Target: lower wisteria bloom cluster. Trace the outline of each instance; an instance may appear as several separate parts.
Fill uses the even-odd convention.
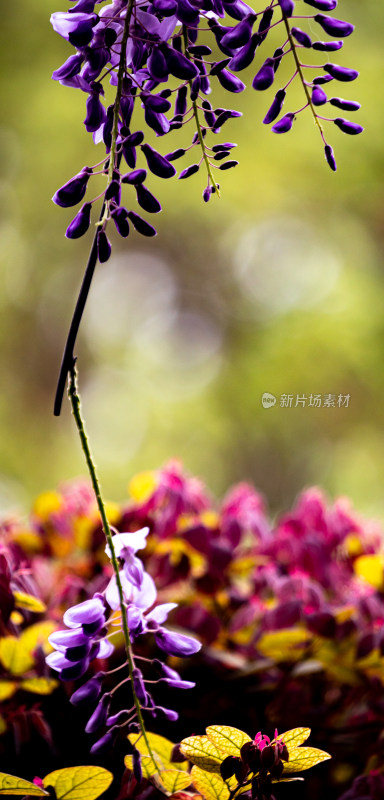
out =
[[[333,16],[338,0],[272,0],[256,10],[242,0],[116,0],[95,10],[95,0],[79,0],[69,11],[53,13],[51,20],[54,29],[71,44],[75,51],[53,74],[54,79],[84,92],[86,99],[85,128],[91,133],[96,144],[102,143],[107,154],[93,167],[85,167],[56,192],[53,199],[59,206],[72,207],[82,202],[95,173],[106,177],[105,188],[83,204],[67,229],[67,238],[79,238],[89,229],[93,204],[102,199],[102,208],[97,227],[97,254],[100,262],[108,261],[111,245],[106,232],[107,222],[112,219],[121,237],[128,237],[131,225],[143,236],[155,236],[156,230],[141,214],[141,210],[154,215],[162,209],[160,203],[147,186],[148,172],[165,179],[176,176],[175,162],[186,155],[190,162],[179,172],[178,179],[185,179],[204,168],[207,182],[202,195],[205,201],[219,191],[218,174],[237,165],[231,154],[235,144],[227,141],[214,144],[210,136],[219,134],[228,120],[242,115],[237,110],[216,105],[210,98],[216,82],[232,96],[247,88],[238,74],[257,61],[252,84],[254,90],[262,92],[275,86],[280,65],[290,58],[293,71],[278,89],[263,121],[277,134],[289,132],[299,114],[308,109],[322,138],[326,160],[332,170],[337,170],[334,153],[325,136],[323,123],[334,123],[343,133],[355,135],[364,130],[360,125],[338,114],[359,109],[359,103],[342,97],[332,88],[335,82],[345,85],[358,78],[357,70],[333,62],[333,57],[353,30],[353,25]],[[146,128],[159,137],[192,123],[193,132],[190,142],[164,154],[147,142],[148,134],[140,128],[143,113]],[[286,95],[293,81],[300,81],[303,91],[303,106],[285,111]],[[259,51],[275,28],[281,31],[281,43],[259,59]],[[324,114],[325,107],[337,111],[337,117]],[[309,53],[314,55],[314,63],[308,63]]]
[[[91,752],[95,753],[111,745],[121,729],[125,729],[129,732],[137,730],[139,721],[137,703],[142,712],[147,712],[151,718],[161,717],[170,720],[175,720],[179,717],[176,711],[156,705],[149,688],[149,684],[164,683],[173,688],[193,688],[194,682],[182,680],[177,672],[157,659],[141,659],[152,672],[151,679],[147,679],[135,662],[135,656],[131,650],[130,656],[133,665],[131,677],[122,678],[114,688],[103,692],[104,679],[108,678],[108,673],[99,672],[95,674],[71,695],[71,704],[83,706],[96,706],[88,721],[85,729],[87,733],[93,733],[103,728],[107,729],[91,748]],[[172,656],[183,657],[195,654],[202,647],[196,639],[164,627],[168,614],[178,604],[168,603],[155,606],[157,594],[153,579],[144,569],[142,562],[136,555],[137,551],[145,548],[149,527],[131,533],[117,533],[113,538],[113,545],[121,566],[119,577],[124,594],[125,610],[131,642],[135,642],[143,634],[152,634],[158,648],[164,653]],[[55,631],[48,638],[55,650],[46,657],[47,664],[60,675],[61,680],[70,681],[82,677],[87,671],[93,658],[105,659],[115,650],[110,638],[121,623],[113,612],[121,608],[116,576],[113,575],[104,593],[97,593],[91,598],[70,608],[65,612],[63,620],[68,629]],[[130,693],[134,700],[129,708],[123,708],[120,702],[113,710],[115,692],[131,683],[134,691]],[[136,770],[139,775],[139,754],[137,750]],[[128,663],[124,662],[113,674]],[[106,552],[111,555],[109,545]]]

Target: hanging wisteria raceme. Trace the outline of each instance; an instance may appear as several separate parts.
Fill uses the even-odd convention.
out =
[[[326,160],[333,171],[337,168],[332,148],[325,138],[324,122],[334,123],[343,133],[355,135],[363,130],[362,126],[340,116],[324,116],[325,107],[350,112],[360,107],[357,102],[339,97],[332,90],[334,82],[349,83],[357,78],[358,71],[330,61],[353,30],[353,25],[330,15],[337,7],[337,0],[278,0],[256,10],[241,0],[117,0],[95,11],[95,0],[80,0],[67,12],[56,12],[51,16],[52,27],[76,49],[53,74],[53,78],[86,94],[86,113],[84,124],[96,143],[103,143],[106,155],[94,168],[85,167],[55,193],[53,200],[62,207],[76,206],[84,199],[94,174],[106,174],[104,191],[82,205],[66,231],[67,238],[79,238],[89,229],[93,204],[102,198],[103,202],[97,229],[97,255],[100,263],[108,260],[112,249],[105,229],[111,219],[122,237],[128,236],[131,224],[143,236],[155,236],[156,229],[134,209],[138,206],[150,215],[161,211],[160,203],[146,186],[148,171],[167,180],[176,174],[175,161],[187,154],[191,162],[179,172],[178,179],[185,179],[204,168],[208,181],[202,195],[205,201],[219,191],[218,174],[237,165],[230,153],[235,146],[233,142],[214,143],[211,134],[218,135],[228,120],[241,116],[239,111],[215,106],[209,97],[217,82],[232,95],[247,88],[237,74],[251,65],[272,29],[282,30],[281,43],[272,53],[259,60],[252,85],[256,91],[265,91],[274,85],[282,62],[290,58],[294,71],[277,91],[263,121],[277,134],[290,131],[297,116],[307,109],[311,113],[322,138]],[[162,154],[147,142],[145,132],[139,130],[135,116],[138,105],[143,109],[145,124],[159,137],[192,123],[193,131],[190,145]],[[301,81],[305,103],[298,109],[283,110],[288,89],[294,81]],[[321,63],[306,63],[311,51]],[[217,49],[225,56],[217,59]]]
[[[112,688],[103,692],[103,684],[127,665],[126,661],[109,673],[97,672],[76,690],[70,699],[74,706],[95,706],[85,728],[87,733],[93,733],[104,728],[104,732],[91,748],[91,752],[97,752],[111,745],[121,729],[130,732],[140,729],[137,708],[153,717],[159,716],[174,721],[179,717],[176,711],[156,705],[148,686],[163,682],[174,688],[194,688],[194,682],[183,680],[177,672],[158,659],[141,659],[146,669],[138,667],[132,650],[132,677],[125,677]],[[124,594],[126,614],[131,644],[144,634],[153,634],[157,647],[165,654],[185,658],[198,652],[201,646],[196,639],[164,627],[169,612],[178,606],[174,602],[155,606],[157,594],[153,579],[144,569],[142,562],[136,555],[137,551],[145,548],[149,527],[134,532],[113,535],[113,546],[121,567],[119,575]],[[46,657],[47,664],[65,681],[72,681],[85,675],[93,659],[109,657],[115,648],[109,638],[121,624],[114,614],[121,607],[116,577],[113,575],[104,593],[97,593],[92,598],[66,610],[63,619],[67,629],[56,631],[48,637],[55,650]],[[128,707],[120,699],[122,690],[129,688],[131,701]],[[138,760],[137,771],[140,767],[138,751],[134,754]],[[108,545],[105,552],[111,557],[111,551]]]

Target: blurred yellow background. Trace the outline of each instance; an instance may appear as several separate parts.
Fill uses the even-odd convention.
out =
[[[332,494],[349,494],[359,510],[384,517],[384,472],[383,393],[384,389],[383,170],[382,36],[383,4],[362,5],[358,0],[340,0],[337,16],[355,23],[356,31],[334,60],[362,72],[356,84],[338,85],[336,94],[361,101],[363,108],[352,118],[365,126],[364,135],[350,138],[328,124],[327,135],[335,150],[339,170],[334,175],[325,164],[320,138],[309,114],[300,115],[289,135],[275,136],[262,122],[273,93],[257,93],[250,88],[255,66],[246,72],[247,92],[226,97],[221,89],[214,105],[231,104],[245,115],[228,123],[215,141],[237,141],[238,168],[222,174],[222,198],[202,203],[203,171],[186,181],[151,179],[149,183],[165,209],[156,220],[159,236],[149,241],[133,233],[126,242],[115,237],[112,260],[98,268],[76,350],[87,426],[106,495],[111,499],[124,498],[129,477],[137,470],[154,468],[176,455],[191,472],[199,474],[218,496],[235,480],[252,480],[266,496],[273,511],[289,506],[300,489],[317,482]],[[50,29],[49,15],[68,6],[47,0],[34,4],[24,1],[6,6],[2,14],[1,195],[1,291],[0,503],[3,510],[27,507],[35,494],[86,471],[67,403],[59,420],[52,413],[55,385],[65,338],[89,248],[89,238],[68,242],[63,233],[73,214],[51,203],[53,192],[83,166],[101,159],[83,125],[86,95],[52,81],[51,74],[68,56],[72,48]],[[296,395],[350,394],[348,408],[279,407],[282,393]],[[155,141],[162,154],[180,145],[177,133]],[[270,391],[278,398],[275,407],[262,408],[261,393]],[[303,104],[299,86],[287,101],[287,111]],[[271,53],[268,39],[255,64]],[[176,162],[180,170],[190,161]]]

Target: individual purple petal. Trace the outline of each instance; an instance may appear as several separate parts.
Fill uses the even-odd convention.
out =
[[[161,82],[167,80],[169,71],[167,65],[165,57],[161,50],[157,47],[154,47],[151,53],[148,58],[147,62],[147,66],[150,74],[152,78]]]
[[[192,164],[180,172],[178,179],[185,179],[196,173],[199,169],[199,164]]]
[[[129,550],[133,553],[146,548],[147,544],[146,539],[149,533],[149,527],[145,527],[136,531],[130,532],[123,532],[115,534],[112,538],[115,553],[118,558],[124,557],[124,551]],[[112,554],[108,543],[105,548],[105,551],[109,558],[111,558]],[[137,170],[137,173],[142,172],[146,177],[146,170]],[[141,183],[141,175],[140,178],[139,182]],[[135,173],[131,173],[132,176]],[[133,184],[136,181],[132,181]]]
[[[96,652],[94,657],[101,659],[108,658],[114,651],[114,645],[108,639],[104,638],[99,641],[97,646],[98,648]]]
[[[332,11],[337,5],[337,0],[303,0],[308,4],[320,10],[328,11]]]
[[[180,676],[179,673],[157,659],[153,660],[153,664],[163,676],[163,680],[167,683],[174,688],[195,688],[195,682],[183,680]]]
[[[160,706],[156,706],[156,711],[157,711],[164,715],[168,720],[173,721],[177,721],[179,717],[179,713],[174,710],[170,709]]]
[[[177,4],[176,0],[153,0],[152,4],[154,9],[159,12],[163,16],[172,16],[177,9]]]
[[[133,584],[136,588],[140,589],[142,585],[144,576],[144,567],[140,559],[135,556],[130,552],[127,552],[124,557],[124,564],[123,569],[126,580]],[[142,188],[141,186],[136,189]]]
[[[112,248],[108,238],[104,230],[99,230],[97,237],[97,249],[98,259],[100,263],[105,263],[110,257]]]
[[[103,105],[100,100],[99,92],[92,92],[89,96],[86,102],[86,117],[84,121],[84,124],[88,132],[93,132],[97,131],[106,119],[106,113]]]
[[[146,706],[148,702],[148,696],[145,687],[143,676],[140,670],[135,667],[132,672],[132,675],[135,693],[141,705]]]
[[[272,128],[273,133],[284,133],[289,131],[292,127],[293,121],[295,116],[294,113],[288,113],[280,119]]]
[[[85,57],[81,54],[77,54],[69,57],[62,66],[55,70],[52,75],[52,79],[61,81],[60,80],[72,78],[80,72],[82,63]]]
[[[153,111],[160,112],[164,112],[168,111],[171,107],[171,103],[165,98],[158,94],[142,94],[141,97],[145,106],[149,106]]]
[[[105,195],[105,201],[112,200],[118,205],[120,204],[121,194],[121,187],[120,180],[113,179],[109,184],[106,190]]]
[[[313,105],[318,106],[325,104],[327,101],[327,96],[324,90],[319,86],[314,86],[312,90],[311,100],[312,100]]]
[[[359,75],[358,71],[348,68],[342,67],[338,65],[332,63],[328,63],[322,68],[327,72],[335,79],[340,81],[347,82],[355,80]]]
[[[128,173],[122,177],[122,183],[126,183],[128,184],[135,185],[143,183],[147,176],[147,171],[144,169],[137,169],[129,173]],[[137,548],[140,549],[142,548]]]
[[[244,83],[236,76],[232,74],[227,69],[223,69],[219,71],[217,76],[220,83],[226,90],[235,93],[241,92],[246,88]]]
[[[235,19],[242,20],[250,14],[254,14],[254,10],[242,0],[223,0],[223,7],[228,15],[229,16]]]
[[[263,124],[269,124],[275,120],[280,113],[282,109],[286,94],[286,90],[282,89],[277,92],[272,104],[263,120]]]
[[[146,211],[149,213],[157,213],[161,211],[161,205],[155,196],[142,184],[135,185],[136,191],[138,204]]]
[[[90,223],[90,217],[92,205],[91,203],[86,203],[88,204],[84,204],[69,225],[66,231],[66,237],[70,239],[75,239],[79,238],[86,233],[89,227]]]
[[[58,205],[62,207],[70,207],[80,202],[83,198],[86,192],[88,181],[93,171],[88,167],[84,167],[81,172],[76,175],[65,184],[57,190],[52,199]]]
[[[333,120],[335,125],[343,132],[347,134],[354,135],[361,133],[364,129],[362,126],[342,118],[337,118]]]
[[[133,225],[137,232],[144,236],[151,237],[157,235],[156,229],[152,226],[145,220],[139,215],[132,211],[129,211],[128,215]]]
[[[322,14],[318,14],[314,16],[314,20],[319,24],[328,35],[333,36],[337,36],[346,37],[353,33],[354,28],[353,24],[340,20]]]
[[[299,44],[307,48],[312,47],[312,42],[311,38],[307,33],[296,27],[292,27],[291,32],[293,36]]]
[[[293,13],[295,5],[293,0],[278,0],[280,6],[283,13],[286,17],[291,17]]]
[[[132,638],[135,638],[139,635],[143,633],[144,629],[143,615],[141,610],[132,604],[127,607],[127,617],[128,627]]]
[[[314,42],[312,46],[314,50],[326,52],[331,52],[336,51],[342,48],[344,43],[343,40],[339,40],[335,41],[327,42],[320,41]]]
[[[154,635],[156,643],[160,649],[170,655],[184,657],[192,655],[198,652],[201,648],[201,644],[195,639],[186,635],[170,631],[165,628],[161,628],[155,632]]]
[[[96,14],[91,14],[64,12],[56,12],[52,14],[50,19],[53,29],[63,37],[71,42],[75,46],[81,47],[87,44],[91,41],[93,34],[92,28],[97,24],[98,18]]]
[[[74,648],[88,644],[88,638],[84,633],[82,627],[80,627],[69,629],[56,631],[49,635],[48,640],[52,646],[64,653],[69,648]]]
[[[334,97],[329,100],[330,104],[343,110],[352,111],[359,110],[361,106],[358,102],[335,97]]]
[[[106,719],[108,715],[111,700],[111,696],[109,693],[105,693],[102,697],[93,713],[87,723],[85,729],[86,733],[93,733],[105,724]]]
[[[87,671],[89,664],[89,659],[85,658],[77,663],[73,663],[65,657],[62,653],[56,651],[49,654],[46,658],[46,663],[54,670],[60,673],[60,679],[64,681],[75,680],[83,675]]]
[[[69,8],[69,13],[73,13],[82,12],[88,14],[92,13],[94,10],[95,0],[79,0],[70,10]]]
[[[124,238],[126,238],[129,234],[130,228],[127,216],[128,216],[128,212],[126,208],[121,206],[111,212],[111,216],[115,224],[118,234]]]
[[[184,55],[173,48],[167,46],[165,52],[165,56],[168,69],[169,72],[176,77],[182,79],[191,80],[198,75],[198,70],[195,64],[194,64]]]
[[[254,58],[255,52],[260,42],[260,37],[258,33],[255,33],[245,45],[233,56],[228,65],[229,69],[235,72],[243,70],[251,64]]]
[[[141,144],[144,140],[144,133],[141,131],[137,131],[133,133],[132,133],[125,137],[124,138],[124,145],[132,147],[133,146],[137,146]]]
[[[148,144],[141,145],[141,148],[147,161],[148,167],[153,174],[163,178],[169,178],[176,174],[176,170],[170,162],[166,158],[162,156]]]
[[[275,76],[273,65],[273,59],[269,58],[268,57],[254,78],[252,84],[253,88],[259,91],[262,91],[267,89],[273,84]]]
[[[150,620],[155,622],[160,625],[165,622],[169,613],[179,605],[176,603],[165,603],[159,605],[146,615],[146,621]]]
[[[155,131],[157,135],[161,136],[169,132],[170,128],[170,122],[163,113],[159,113],[146,106],[145,108],[144,115],[146,124]]]
[[[97,597],[94,597],[70,608],[64,613],[63,620],[65,625],[70,628],[74,628],[85,623],[89,624],[100,621],[104,621],[105,617],[105,608],[101,599]]]
[[[102,673],[100,673],[94,676],[73,693],[70,699],[71,704],[77,706],[85,706],[91,704],[97,700],[101,692],[102,681],[104,677]]]

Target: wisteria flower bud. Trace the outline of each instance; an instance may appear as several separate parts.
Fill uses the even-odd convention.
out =
[[[167,47],[165,53],[166,62],[169,72],[176,77],[185,80],[191,80],[198,74],[198,70],[195,64],[194,64],[185,56],[173,48]]]
[[[142,94],[141,97],[145,106],[149,106],[153,111],[160,112],[164,112],[168,111],[171,107],[171,103],[165,98],[158,94]]]
[[[280,6],[283,13],[286,17],[291,17],[293,13],[295,5],[293,0],[278,0]]]
[[[237,166],[239,162],[235,160],[231,160],[224,163],[219,166],[219,169],[223,171],[226,170],[233,168]]]
[[[312,92],[311,98],[312,102],[315,106],[319,106],[325,104],[327,101],[327,96],[324,90],[319,86],[314,86]]]
[[[156,229],[152,226],[136,213],[132,211],[128,211],[128,216],[132,223],[134,227],[140,234],[148,237],[152,237],[157,235]]]
[[[354,27],[352,24],[341,20],[338,20],[328,16],[320,14],[316,14],[314,18],[315,21],[322,27],[325,32],[331,36],[337,36],[346,37],[353,33]]]
[[[111,700],[111,696],[108,692],[102,696],[102,697],[97,706],[86,725],[85,730],[88,733],[92,733],[94,732],[104,725],[107,717]]]
[[[161,706],[157,706],[155,711],[159,712],[165,716],[165,718],[171,721],[177,721],[179,717],[179,713],[174,710],[166,708]]]
[[[168,161],[172,161],[177,159],[185,155],[185,149],[181,148],[179,148],[167,154],[165,157]]]
[[[254,58],[255,52],[260,42],[260,37],[258,33],[255,33],[245,45],[233,56],[228,65],[229,69],[235,72],[243,70],[251,64]]]
[[[180,172],[178,179],[185,179],[196,173],[199,169],[199,165],[197,164],[192,164]]]
[[[90,753],[95,754],[103,751],[112,746],[114,742],[119,731],[118,727],[112,728],[103,735],[99,740],[94,743],[90,749]]]
[[[111,216],[113,220],[117,230],[118,234],[124,238],[126,238],[129,234],[130,229],[128,219],[128,212],[126,208],[120,206],[112,211]]]
[[[86,102],[86,117],[84,121],[85,128],[89,132],[94,132],[98,130],[105,120],[106,114],[104,107],[100,100],[99,92],[95,91],[90,94]]]
[[[314,50],[326,52],[333,52],[338,50],[342,48],[344,43],[343,40],[339,40],[335,41],[327,42],[320,41],[314,42],[312,46]]]
[[[285,100],[286,92],[283,88],[277,92],[272,104],[263,120],[263,124],[269,124],[277,118],[281,111]]]
[[[119,202],[120,204],[121,190],[120,180],[112,180],[108,186],[104,196],[106,201],[110,200],[114,200],[118,206]]]
[[[157,213],[161,211],[161,205],[157,199],[142,183],[135,185],[136,191],[138,204],[146,211],[149,213]]]
[[[97,700],[101,692],[102,681],[104,677],[102,673],[98,673],[85,683],[73,693],[70,699],[70,704],[77,706],[84,706],[92,704]]]
[[[187,86],[182,86],[178,91],[176,96],[175,107],[175,115],[179,115],[184,116],[187,110]]]
[[[308,4],[320,10],[331,11],[335,9],[337,5],[337,0],[303,0]]]
[[[337,118],[333,120],[335,125],[343,132],[347,134],[354,135],[361,133],[364,129],[362,126],[342,118]]]
[[[154,47],[151,53],[148,58],[147,64],[149,72],[152,78],[161,82],[167,80],[169,72],[166,59],[163,53],[158,47]]]
[[[147,171],[144,169],[137,169],[129,173],[128,173],[122,177],[122,183],[125,183],[133,185],[137,185],[143,183],[147,176]]]
[[[195,654],[201,649],[201,644],[195,639],[185,635],[170,631],[164,628],[161,628],[155,632],[155,641],[159,648],[170,655],[185,657]]]
[[[53,202],[62,207],[70,207],[78,204],[83,198],[86,192],[88,181],[93,171],[88,167],[84,167],[81,172],[76,175],[69,181],[56,191],[53,197]]]
[[[55,80],[62,80],[72,78],[80,72],[83,60],[83,54],[76,54],[68,58],[63,65],[53,72],[52,77]]]
[[[227,47],[235,49],[239,48],[245,45],[252,35],[252,29],[256,18],[256,14],[250,14],[235,26],[230,29],[223,37],[221,41],[221,44]]]
[[[267,8],[263,13],[260,21],[258,29],[258,33],[260,36],[260,43],[265,40],[267,34],[270,27],[274,12],[273,8]]]
[[[274,60],[268,57],[254,78],[252,84],[253,88],[259,91],[262,91],[267,89],[273,84],[275,76],[273,61]]]
[[[244,83],[237,77],[227,70],[225,68],[219,72],[217,76],[220,83],[226,90],[235,93],[242,92],[246,88]]]
[[[324,66],[324,70],[330,74],[334,79],[345,82],[349,82],[355,80],[359,74],[356,70],[348,68],[342,67],[338,65],[332,63],[328,63]]]
[[[238,769],[240,765],[240,758],[232,755],[229,755],[224,759],[220,765],[220,774],[224,781],[228,780],[235,774]]]
[[[139,751],[135,748],[132,755],[133,766],[133,770],[134,776],[137,782],[140,783],[142,779],[142,778],[141,755]]]
[[[98,258],[100,263],[105,263],[110,258],[111,252],[111,245],[106,234],[104,230],[99,230],[97,237],[97,248]]]
[[[312,42],[311,38],[307,33],[296,27],[292,27],[291,32],[293,36],[299,44],[307,48],[312,48]]]
[[[80,210],[71,222],[68,227],[65,234],[67,238],[71,239],[75,239],[79,238],[85,234],[88,229],[90,225],[90,216],[92,207],[91,203],[87,203],[82,206]]]
[[[295,117],[294,113],[288,113],[283,117],[271,128],[274,133],[284,133],[290,131]]]
[[[352,111],[360,109],[361,105],[355,101],[347,100],[340,98],[334,97],[329,100],[330,104],[343,110]]]
[[[159,177],[165,178],[169,178],[176,174],[176,170],[170,162],[166,158],[162,156],[148,144],[141,145],[141,148],[147,161],[148,167],[151,172]]]
[[[134,689],[137,697],[141,705],[146,706],[148,702],[148,696],[146,691],[142,673],[138,668],[134,668],[132,673]]]

